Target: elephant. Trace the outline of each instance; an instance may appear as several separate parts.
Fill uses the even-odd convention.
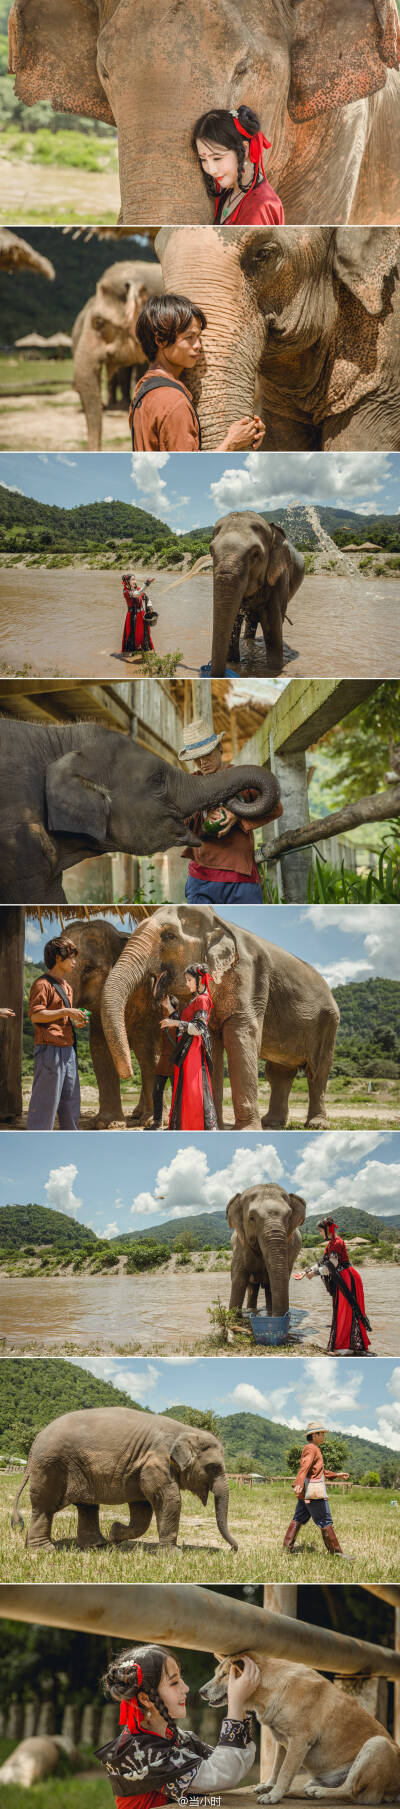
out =
[[[195,224],[210,219],[210,205],[190,141],[195,118],[213,106],[235,110],[242,102],[255,109],[273,146],[268,175],[280,194],[288,223],[394,222],[399,216],[400,194],[400,36],[396,0],[312,0],[249,0],[245,9],[237,0],[185,0],[184,11],[169,0],[163,33],[155,0],[58,0],[56,34],[54,30],[54,0],[13,0],[9,21],[10,69],[16,76],[16,92],[27,106],[44,99],[59,109],[105,120],[117,126],[123,223],[178,220]],[[175,93],[176,71],[179,75],[179,95]]]
[[[300,1226],[305,1222],[306,1202],[299,1196],[287,1192],[276,1183],[253,1187],[235,1195],[226,1206],[226,1217],[233,1232],[232,1243],[230,1310],[241,1311],[246,1293],[249,1289],[249,1303],[255,1310],[259,1286],[265,1289],[267,1316],[283,1316],[289,1311],[289,1281],[294,1264],[302,1245]]]
[[[25,240],[20,238],[16,233],[4,228],[0,228],[0,275],[4,272],[12,273],[24,268],[43,276],[52,282],[55,278],[55,270],[51,261],[43,256]]]
[[[76,1506],[78,1513],[77,1537],[80,1548],[106,1545],[99,1526],[99,1506],[128,1502],[130,1519],[128,1526],[116,1521],[110,1528],[111,1543],[143,1538],[155,1513],[160,1546],[176,1546],[181,1512],[181,1490],[189,1490],[206,1506],[209,1494],[213,1494],[218,1531],[233,1550],[239,1549],[228,1528],[229,1493],[222,1442],[212,1433],[172,1418],[131,1408],[109,1407],[68,1412],[50,1423],[34,1438],[23,1477],[13,1504],[11,1522],[13,1529],[25,1525],[17,1504],[29,1478],[32,1513],[26,1543],[30,1549],[53,1549],[51,1537],[53,1515],[69,1506]]]
[[[99,1092],[99,1102],[96,1129],[124,1121],[119,1078],[103,1031],[101,1012],[102,992],[110,970],[119,960],[129,940],[129,929],[125,932],[103,918],[84,921],[78,919],[68,923],[65,935],[73,940],[78,952],[72,982],[74,1005],[89,1009],[90,1014],[89,1025],[90,1052]],[[141,1090],[138,1102],[127,1122],[150,1127],[153,1117],[153,1086],[157,1045],[160,1040],[160,1024],[163,1013],[162,1004],[156,1002],[151,986],[147,982],[135,990],[126,1007],[126,1026],[130,1047],[134,1050],[141,1072]]]
[[[102,430],[102,409],[101,378],[104,365],[109,385],[122,366],[135,367],[138,377],[145,367],[143,352],[136,335],[136,322],[143,306],[150,295],[161,293],[162,275],[158,262],[137,260],[113,263],[103,274],[97,284],[95,295],[90,298],[78,315],[73,331],[74,373],[75,386],[80,396],[87,423],[88,435],[88,449],[97,450],[101,448]]]
[[[0,837],[1,867],[0,898],[4,903],[65,902],[61,879],[64,870],[93,855],[120,852],[149,855],[176,846],[196,846],[196,837],[186,822],[196,811],[228,802],[233,815],[256,821],[275,812],[280,797],[276,779],[265,769],[254,765],[235,767],[202,776],[185,774],[127,736],[94,723],[30,723],[3,718],[0,724]],[[238,793],[255,790],[257,797],[245,800]]]
[[[212,982],[213,1092],[219,1126],[223,1127],[223,1058],[226,1051],[236,1128],[283,1128],[287,1120],[289,1096],[296,1073],[305,1070],[309,1096],[307,1126],[314,1129],[328,1126],[324,1092],[329,1078],[340,1014],[334,998],[323,976],[308,964],[257,935],[221,919],[207,904],[157,908],[131,935],[109,973],[102,990],[101,1011],[103,1029],[118,1075],[127,1079],[132,1073],[128,1036],[133,1000],[156,979],[183,1002],[188,1000],[185,970],[189,963],[205,962]],[[264,1059],[266,1076],[271,1089],[268,1111],[261,1121],[258,1106],[258,1059]]]
[[[303,582],[306,562],[279,526],[250,511],[230,513],[216,522],[211,542],[213,565],[213,638],[211,667],[213,676],[224,677],[227,659],[240,662],[240,626],[244,617],[254,623],[254,634],[259,620],[262,626],[268,662],[281,672],[283,661],[283,625],[288,603]]]
[[[203,449],[217,447],[231,420],[253,411],[255,399],[266,426],[266,442],[270,450],[400,450],[400,230],[361,228],[215,227],[161,229],[155,242],[162,263],[165,288],[183,292],[205,310],[207,321],[201,357],[189,382],[200,417]]]

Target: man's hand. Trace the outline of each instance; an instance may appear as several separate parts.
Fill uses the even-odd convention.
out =
[[[217,450],[232,450],[259,449],[265,434],[265,428],[259,415],[247,415],[231,425],[227,432],[223,441]]]
[[[0,1008],[0,1018],[14,1018],[16,1014],[11,1008]]]
[[[78,1028],[86,1025],[87,1021],[85,1012],[77,1008],[70,1008],[66,1014],[66,1015]]]

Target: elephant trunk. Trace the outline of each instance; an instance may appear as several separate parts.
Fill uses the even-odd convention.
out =
[[[75,345],[74,356],[74,384],[79,396],[86,419],[88,438],[87,442],[88,450],[99,450],[101,446],[102,432],[101,362],[98,355],[88,350],[87,335],[84,330]]]
[[[254,412],[257,378],[264,342],[264,332],[260,315],[249,294],[239,260],[239,251],[235,238],[235,229],[208,227],[199,232],[189,227],[160,232],[155,245],[162,261],[165,290],[184,295],[204,310],[207,324],[203,334],[203,349],[194,373],[188,379],[200,417],[203,450],[220,448],[229,427],[235,422]]]
[[[213,604],[213,632],[211,670],[213,677],[224,677],[226,669],[230,641],[237,614],[243,600],[241,589],[236,578],[225,572],[219,570],[214,579]]]
[[[148,978],[151,971],[158,934],[157,927],[152,919],[147,919],[129,939],[118,960],[109,972],[102,992],[101,1013],[103,1030],[117,1071],[121,1078],[130,1078],[132,1074],[132,1063],[125,1023],[125,1012],[130,995]]]
[[[269,1241],[265,1251],[263,1247],[263,1259],[268,1273],[271,1295],[271,1313],[273,1317],[283,1317],[289,1310],[288,1252],[286,1238],[282,1247],[282,1241]]]
[[[224,1474],[216,1477],[213,1486],[213,1491],[215,1506],[215,1512],[217,1527],[223,1538],[234,1551],[237,1551],[238,1547],[237,1543],[229,1532],[228,1523],[229,1490],[226,1476]]]
[[[174,796],[185,819],[201,810],[227,803],[233,815],[248,820],[262,821],[275,810],[279,802],[279,788],[275,777],[266,769],[256,766],[244,765],[240,767],[221,768],[217,772],[203,775],[197,773],[193,775],[173,773]],[[247,790],[256,791],[257,795],[255,799],[245,799],[241,794]]]

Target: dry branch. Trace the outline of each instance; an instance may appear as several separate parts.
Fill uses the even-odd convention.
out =
[[[290,851],[307,846],[320,840],[324,840],[372,822],[379,822],[400,816],[400,783],[382,792],[360,799],[338,811],[313,821],[304,828],[289,830],[280,836],[268,852],[268,861],[276,861]]]

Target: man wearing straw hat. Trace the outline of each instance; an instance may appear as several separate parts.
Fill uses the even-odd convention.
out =
[[[331,1478],[336,1474],[332,1470],[325,1473],[322,1449],[327,1430],[315,1419],[306,1426],[306,1443],[302,1451],[299,1469],[293,1485],[295,1493],[298,1497],[295,1512],[284,1537],[283,1545],[291,1554],[300,1527],[306,1525],[310,1519],[319,1527],[326,1550],[333,1556],[339,1555],[347,1562],[354,1561],[342,1549],[333,1526],[332,1516],[327,1496],[326,1475]]]
[[[251,822],[235,817],[225,805],[213,810],[199,811],[191,821],[191,826],[199,836],[199,846],[191,850],[185,896],[189,902],[226,903],[263,903],[263,895],[254,855],[254,836]],[[201,774],[219,771],[223,765],[221,749],[224,733],[215,733],[212,721],[198,716],[187,725],[185,742],[178,757]],[[280,806],[259,821],[266,823],[283,812]]]

